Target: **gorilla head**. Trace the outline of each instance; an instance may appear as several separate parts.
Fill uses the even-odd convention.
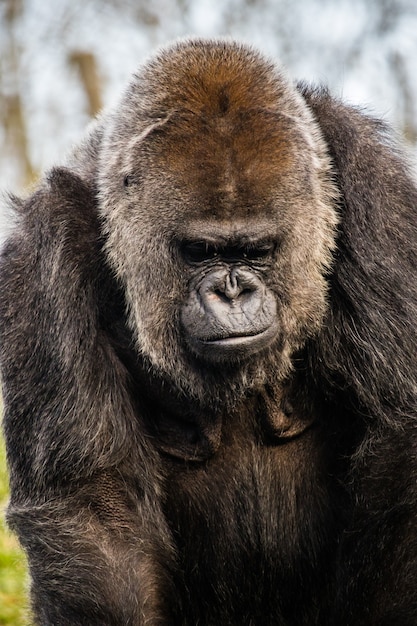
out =
[[[334,206],[336,193],[329,175],[330,164],[321,134],[304,100],[274,65],[244,46],[219,43],[193,41],[166,49],[135,77],[105,132],[100,169],[101,214],[104,219],[109,259],[126,293],[130,314],[130,325],[142,358],[175,388],[206,403],[218,396],[222,401],[239,396],[241,390],[264,384],[268,375],[281,380],[289,371],[291,354],[320,327],[326,304],[325,274],[329,266],[337,218]],[[205,393],[207,377],[211,380],[211,399]]]

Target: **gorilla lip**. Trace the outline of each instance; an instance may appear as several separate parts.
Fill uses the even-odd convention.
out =
[[[250,334],[237,334],[218,339],[200,340],[200,343],[203,343],[205,345],[211,345],[215,344],[218,345],[240,345],[249,343],[260,338],[267,333],[269,329],[261,332],[262,333]]]
[[[263,349],[271,343],[278,331],[278,325],[272,325],[259,333],[253,334],[233,334],[225,337],[209,339],[197,339],[193,341],[193,347],[202,357],[214,357],[226,354],[234,355],[239,355],[241,349],[245,349],[244,356],[250,355]]]

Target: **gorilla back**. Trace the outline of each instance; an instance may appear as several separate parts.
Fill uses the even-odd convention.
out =
[[[232,42],[187,40],[164,49],[139,70],[116,108],[103,114],[65,165],[51,171],[27,200],[14,200],[20,222],[3,249],[0,272],[0,356],[11,491],[8,519],[29,557],[33,614],[41,626],[203,625],[361,626],[417,624],[417,463],[416,456],[417,190],[406,163],[383,124],[332,98],[326,91],[292,84],[277,66],[252,49]]]

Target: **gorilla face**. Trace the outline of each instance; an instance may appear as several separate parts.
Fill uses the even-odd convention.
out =
[[[122,112],[107,125],[100,174],[101,207],[109,259],[127,295],[131,327],[138,352],[151,369],[181,392],[206,402],[205,388],[208,377],[221,398],[264,383],[268,377],[284,378],[291,367],[291,354],[320,327],[326,306],[326,272],[330,264],[337,218],[334,207],[336,195],[329,173],[330,165],[322,137],[305,103],[292,86],[261,57],[236,45],[236,54],[224,61],[221,42],[210,51],[219,58],[223,72],[213,75],[214,61],[191,43],[188,56],[181,47],[181,67],[175,68],[176,47],[152,63],[152,72],[139,74],[121,105]],[[227,382],[222,370],[228,368]]]
[[[274,242],[263,239],[244,244],[238,239],[233,243],[225,243],[224,238],[185,241],[182,250],[185,261],[194,269],[189,285],[188,297],[181,311],[181,320],[187,342],[191,350],[204,359],[216,361],[223,360],[244,359],[270,345],[275,339],[278,332],[277,305],[273,292],[266,286],[263,273],[267,273],[270,268],[275,247]]]

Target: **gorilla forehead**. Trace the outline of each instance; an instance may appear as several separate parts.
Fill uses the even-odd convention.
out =
[[[274,108],[256,107],[250,99],[244,100],[235,91],[232,84],[219,84],[219,77],[210,81],[208,76],[205,90],[201,90],[198,108],[185,108],[180,101],[169,110],[159,113],[160,119],[141,132],[133,150],[126,152],[130,169],[137,172],[144,183],[149,179],[153,189],[159,173],[163,172],[160,189],[180,188],[182,200],[185,192],[193,195],[191,203],[203,210],[212,213],[215,207],[224,218],[228,213],[256,214],[269,208],[269,213],[277,209],[276,203],[279,198],[286,198],[287,202],[298,199],[301,193],[307,198],[313,194],[314,179],[318,170],[313,164],[314,153],[311,148],[314,143],[310,132],[304,134],[298,119],[279,110],[280,102],[276,97]],[[294,185],[294,172],[297,172],[297,185]]]
[[[213,186],[231,193],[240,187],[245,196],[255,186],[259,188],[272,188],[287,173],[301,167],[300,151],[294,149],[301,146],[303,140],[291,121],[280,115],[266,110],[241,109],[235,112],[231,109],[209,115],[181,112],[173,115],[166,125],[166,129],[159,131],[164,140],[155,144],[155,149],[167,168],[176,174],[186,176],[190,181],[190,171],[195,183],[200,187]],[[223,91],[227,93],[227,86]],[[152,141],[151,134],[148,141]]]

